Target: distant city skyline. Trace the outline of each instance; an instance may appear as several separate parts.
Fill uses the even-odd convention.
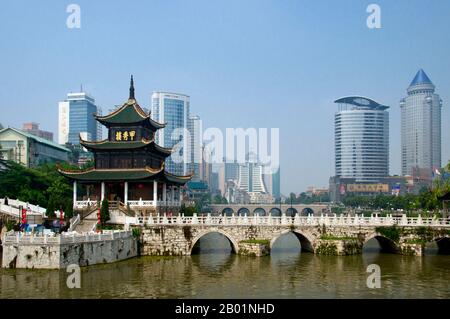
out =
[[[66,2],[46,6],[21,0],[5,3],[0,14],[0,34],[9,41],[0,53],[3,75],[0,81],[0,124],[20,128],[24,122],[38,122],[42,130],[57,133],[58,117],[57,103],[65,98],[67,92],[78,90],[81,82],[85,91],[94,96],[98,105],[107,110],[126,98],[129,75],[135,74],[138,101],[145,107],[150,108],[148,96],[155,90],[182,92],[189,95],[196,112],[203,120],[203,128],[280,127],[281,194],[305,191],[308,186],[327,186],[329,177],[334,175],[334,99],[355,94],[372,97],[390,106],[390,175],[401,174],[401,126],[399,101],[405,96],[405,90],[418,69],[424,69],[435,85],[442,100],[442,165],[446,165],[450,157],[450,127],[448,103],[450,99],[450,22],[447,18],[450,2],[396,1],[377,1],[382,13],[382,29],[369,29],[366,25],[368,2],[298,1],[276,2],[251,0],[243,2],[231,0],[223,3],[170,1],[162,2],[136,2],[77,1],[81,9],[81,29],[68,29],[66,25]],[[160,15],[155,12],[170,12],[170,15]]]

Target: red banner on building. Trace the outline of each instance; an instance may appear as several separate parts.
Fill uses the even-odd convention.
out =
[[[21,222],[22,224],[26,224],[27,222],[27,210],[25,208],[21,207]]]

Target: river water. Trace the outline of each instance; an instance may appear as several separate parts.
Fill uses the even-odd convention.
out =
[[[112,264],[98,265],[81,268],[81,289],[68,289],[66,283],[68,272],[55,270],[0,269],[0,298],[226,298],[409,298],[450,298],[450,255],[437,255],[434,249],[427,250],[428,255],[424,257],[414,257],[379,253],[377,242],[371,242],[366,246],[362,255],[337,257],[333,256],[319,256],[309,253],[300,253],[298,240],[292,235],[285,235],[276,242],[271,256],[263,257],[243,257],[230,254],[230,246],[225,238],[218,234],[210,234],[200,240],[200,253],[189,257],[140,257]],[[378,264],[381,270],[381,289],[369,289],[366,283],[369,275],[366,271],[369,264]]]

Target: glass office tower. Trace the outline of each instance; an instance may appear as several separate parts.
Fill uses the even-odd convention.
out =
[[[390,107],[378,103],[371,99],[357,96],[351,96],[339,99],[335,101],[339,107],[338,111],[335,115],[335,162],[336,176],[344,178],[355,178],[357,182],[377,183],[380,178],[389,176],[389,115],[386,110]]]
[[[78,146],[80,134],[84,140],[94,141],[102,139],[101,129],[99,129],[99,125],[94,117],[95,114],[100,115],[101,111],[99,107],[95,105],[95,99],[83,92],[78,93],[69,93],[66,100],[59,103],[59,117],[58,130],[59,134],[58,138],[59,144],[70,143]]]
[[[189,164],[191,157],[190,146],[187,140],[178,134],[174,134],[174,130],[179,129],[183,129],[188,130],[190,100],[189,96],[183,94],[164,92],[154,92],[151,97],[151,115],[152,119],[158,122],[167,124],[164,128],[159,130],[156,135],[156,143],[164,147],[171,148],[183,141],[181,144],[182,149],[175,149],[171,156],[165,161],[166,170],[177,175],[186,175],[190,173],[189,168]],[[181,158],[174,160],[174,153]]]

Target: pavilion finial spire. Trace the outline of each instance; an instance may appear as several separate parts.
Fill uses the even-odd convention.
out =
[[[135,99],[135,93],[134,84],[133,75],[131,75],[130,84],[129,95],[129,99]]]

